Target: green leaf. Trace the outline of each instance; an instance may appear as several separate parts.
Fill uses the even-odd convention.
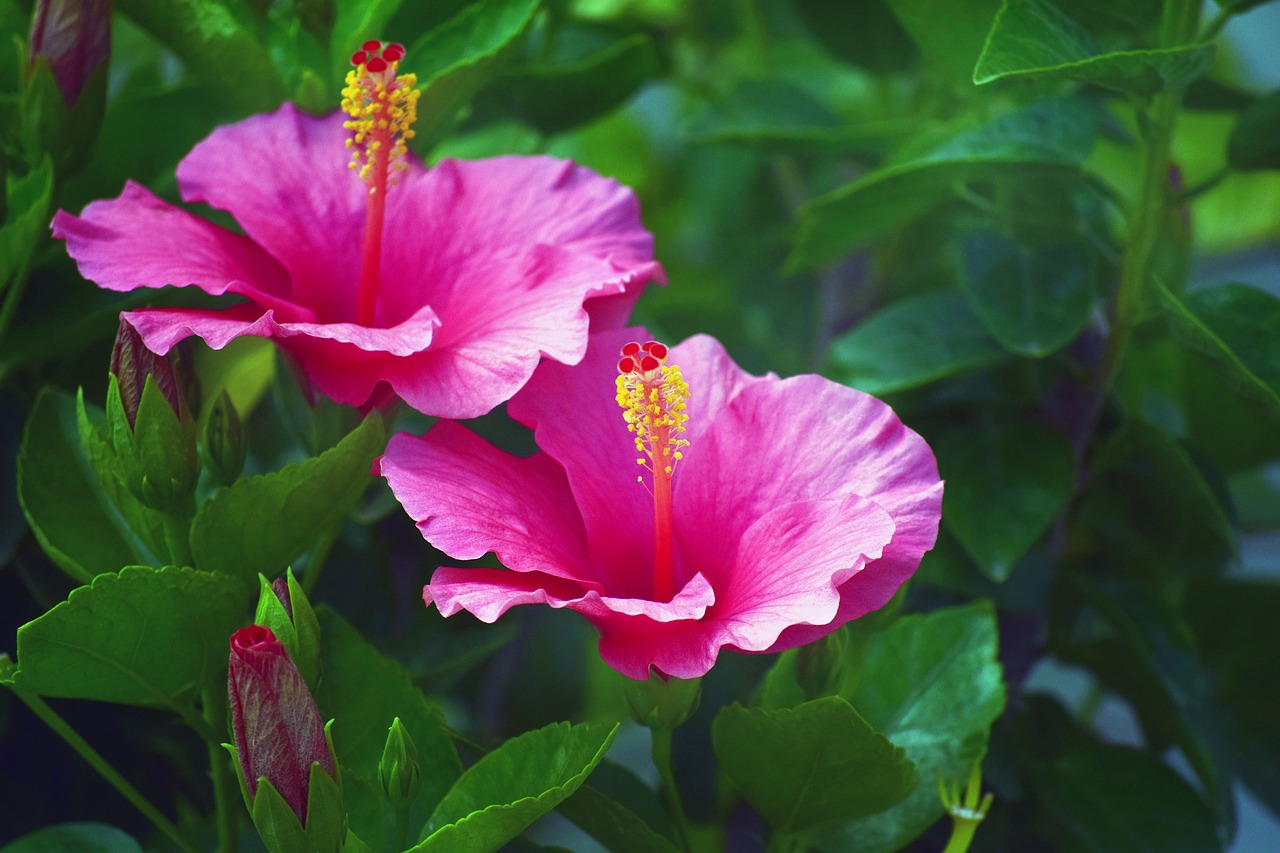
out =
[[[419,137],[430,137],[423,151],[444,136],[456,112],[468,103],[481,88],[496,76],[509,60],[540,5],[540,0],[493,0],[465,7],[459,14],[414,42],[406,55],[418,77],[421,95],[418,107],[419,115],[429,117],[434,129],[429,132],[419,127]]]
[[[79,822],[48,826],[25,835],[1,847],[0,853],[62,853],[72,850],[82,853],[141,853],[142,848],[130,835],[110,825],[90,822]]]
[[[881,732],[896,746],[902,747],[919,772],[920,782],[905,801],[880,814],[832,828],[818,835],[818,846],[828,851],[893,851],[920,835],[944,811],[938,795],[938,781],[955,782],[967,779],[972,766],[985,752],[989,727],[1005,707],[1005,689],[996,655],[997,631],[993,609],[986,603],[939,610],[929,614],[902,617],[870,639],[861,679],[851,693],[843,694],[875,730]]]
[[[664,64],[653,38],[646,33],[632,33],[595,52],[571,62],[535,61],[512,66],[494,89],[512,114],[548,135],[588,123],[623,104],[644,84],[662,73]]]
[[[333,719],[333,740],[343,777],[343,786],[353,832],[375,849],[382,849],[394,826],[394,814],[379,784],[378,768],[390,724],[397,716],[417,748],[422,782],[410,810],[411,825],[421,825],[463,771],[456,752],[444,730],[442,720],[401,666],[366,641],[355,628],[330,609],[322,605],[315,610],[320,623],[322,681],[314,696],[323,717]]]
[[[1095,273],[1091,257],[1078,246],[1064,242],[1052,242],[1035,246],[1021,243],[991,232],[982,232],[969,237],[962,242],[960,284],[974,309],[993,336],[1013,353],[1033,357],[1042,357],[1058,350],[1076,336],[1088,321],[1093,305]]]
[[[218,0],[117,0],[116,9],[129,17],[177,54],[182,60],[209,82],[214,92],[230,106],[243,113],[267,110],[278,106],[287,96],[287,90],[266,48]]]
[[[793,0],[792,4],[806,24],[814,39],[830,52],[841,59],[871,71],[881,73],[906,71],[917,58],[911,38],[891,11],[886,0],[872,0],[860,3],[856,14],[850,14],[849,8],[826,0]]]
[[[1247,399],[1260,404],[1280,416],[1280,338],[1274,333],[1280,323],[1280,301],[1268,293],[1243,284],[1227,284],[1191,293],[1181,300],[1162,287],[1160,292],[1166,317],[1173,331],[1181,340],[1206,359],[1229,385]]]
[[[677,853],[677,848],[668,837],[655,830],[655,825],[634,810],[646,805],[660,813],[661,809],[651,790],[631,773],[606,760],[597,767],[589,784],[585,784],[558,806],[557,811],[599,842],[612,853]],[[612,780],[614,784],[606,785],[606,780]]]
[[[1212,813],[1189,785],[1157,757],[1132,748],[1103,744],[1082,737],[1079,743],[1031,776],[1044,806],[1057,822],[1053,835],[1066,851],[1121,851],[1137,853],[1200,853],[1222,849]]]
[[[941,435],[933,444],[946,485],[943,504],[943,520],[986,575],[998,583],[1008,578],[1018,560],[1031,548],[1065,506],[1073,491],[1075,480],[1074,456],[1068,441],[1060,432],[1023,418],[995,417],[953,427]]]
[[[76,698],[170,708],[184,707],[203,689],[226,678],[229,636],[249,618],[251,599],[247,589],[232,578],[182,567],[153,568],[128,566],[117,574],[101,574],[89,585],[73,590],[68,599],[18,630],[16,685],[47,697]]]
[[[838,116],[805,89],[784,79],[741,80],[724,98],[712,103],[691,121],[687,132],[691,141],[729,143],[770,149],[827,151],[855,147],[861,142],[861,133],[846,129]]]
[[[1213,44],[1168,48],[1112,51],[1104,53],[1091,34],[1049,0],[1004,0],[973,71],[973,83],[980,85],[1007,78],[1066,79],[1085,81],[1128,93],[1148,95],[1167,89],[1181,89],[1209,68],[1214,52]]]
[[[196,565],[202,569],[230,574],[256,585],[258,572],[271,577],[281,574],[294,560],[339,529],[368,484],[370,465],[386,443],[381,417],[372,413],[336,446],[311,459],[287,466],[279,471],[241,479],[218,492],[199,509],[192,525],[191,545]]]
[[[338,80],[342,79],[351,67],[350,56],[367,40],[394,40],[393,34],[386,32],[386,24],[402,5],[403,0],[336,0],[334,22],[331,32],[331,55],[335,61]],[[406,64],[404,71],[415,70]]]
[[[159,562],[154,532],[160,526],[159,515],[141,505],[112,475],[105,463],[112,453],[92,422],[102,420],[101,412],[85,408],[83,429],[78,417],[76,400],[64,392],[46,389],[38,396],[27,423],[18,460],[18,494],[23,511],[43,549],[59,567],[84,584],[100,573],[116,571],[130,564],[154,564]]]
[[[930,291],[899,300],[875,312],[833,343],[824,373],[836,380],[872,394],[880,395],[923,385],[950,375],[987,366],[1006,356],[1005,351],[988,333],[962,295],[954,291]]]
[[[5,175],[5,200],[6,216],[0,228],[0,294],[1,296],[40,245],[48,227],[53,180],[53,165],[46,155],[37,166],[22,176],[11,174]]]
[[[496,850],[577,790],[607,752],[618,724],[580,724],[556,723],[508,740],[466,771],[435,810],[423,831],[425,840],[411,852],[487,853]]]
[[[1039,101],[962,132],[929,149],[873,171],[848,184],[802,205],[798,212],[799,222],[788,266],[791,270],[821,267],[870,242],[879,233],[905,224],[975,180],[1016,181],[1043,171],[1077,173],[1098,137],[1101,116],[1096,105],[1079,98]]]
[[[887,5],[932,65],[941,70],[957,85],[968,85],[976,60],[982,48],[984,40],[999,6],[998,0],[886,0]]]
[[[1218,494],[1188,451],[1170,434],[1141,420],[1128,420],[1094,451],[1093,478],[1073,517],[1093,535],[1096,559],[1112,571],[1159,586],[1187,575],[1216,573],[1237,553],[1235,528]],[[1158,505],[1160,513],[1149,511]]]
[[[1280,90],[1276,90],[1252,104],[1240,114],[1229,138],[1227,156],[1230,167],[1238,171],[1248,171],[1268,169],[1280,169]]]
[[[792,709],[768,710],[731,705],[721,710],[712,724],[712,741],[722,770],[778,834],[802,833],[833,822],[852,820],[876,814],[902,802],[920,782],[920,776],[901,750],[872,728],[843,697],[833,696],[807,702]]]

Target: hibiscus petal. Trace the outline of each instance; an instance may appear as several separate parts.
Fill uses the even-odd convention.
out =
[[[874,501],[893,518],[895,534],[882,555],[842,588],[842,603],[836,618],[838,624],[883,606],[915,569],[936,540],[942,490],[933,453],[919,435],[906,428],[886,404],[868,395],[815,376],[801,376],[779,381],[751,383],[731,401],[696,448],[691,446],[676,478],[674,499],[677,515],[716,519],[721,562],[753,521],[772,507],[791,502],[830,499],[853,493]],[[792,628],[782,640],[793,645],[792,638],[821,636],[827,632]]]
[[[358,280],[368,189],[348,167],[350,156],[341,112],[324,117],[308,116],[287,102],[274,112],[252,116],[234,124],[219,127],[193,149],[178,166],[177,177],[184,200],[205,202],[232,215],[248,236],[280,262],[290,275],[292,301],[307,305],[321,322],[348,320],[354,316],[355,284]],[[401,182],[413,180],[406,173]]]
[[[131,180],[116,199],[90,202],[78,217],[60,210],[52,220],[53,237],[65,240],[68,252],[76,261],[82,276],[109,290],[128,291],[141,287],[192,286],[216,296],[228,292],[245,296],[265,306],[277,308],[292,319],[310,319],[309,311],[288,301],[288,276],[284,269],[249,239],[208,222],[162,200]]]
[[[426,538],[435,547],[457,559],[475,559],[493,551],[507,567],[518,572],[535,572],[574,581],[580,596],[585,589],[599,588],[586,557],[585,535],[561,468],[542,452],[523,460],[499,450],[453,421],[440,421],[421,438],[401,432],[393,436],[377,465],[395,495]]]

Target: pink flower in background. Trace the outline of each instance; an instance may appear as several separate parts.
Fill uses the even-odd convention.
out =
[[[692,679],[708,672],[722,647],[747,652],[777,651],[805,644],[886,603],[933,546],[939,524],[942,487],[932,450],[880,400],[817,376],[753,377],[736,366],[716,340],[700,335],[672,348],[627,342],[645,333],[635,329],[595,333],[584,361],[575,367],[545,363],[507,406],[512,417],[533,428],[540,453],[521,459],[500,451],[455,422],[440,421],[423,437],[395,435],[379,464],[392,489],[431,545],[462,561],[494,552],[506,569],[440,567],[423,593],[446,617],[464,609],[489,623],[516,604],[540,603],[581,612],[599,631],[603,660],[630,678],[645,679],[653,666],[664,675]]]
[[[341,113],[320,119],[286,106],[216,130],[181,161],[176,174],[182,198],[229,212],[244,233],[236,233],[167,203],[131,181],[117,199],[91,202],[79,217],[59,210],[52,225],[85,277],[112,291],[174,285],[241,297],[224,308],[164,308],[128,312],[125,317],[159,355],[195,334],[216,349],[243,335],[270,337],[296,362],[315,389],[341,403],[377,406],[393,394],[427,414],[456,418],[477,417],[507,399],[527,380],[542,357],[573,364],[585,351],[589,321],[607,328],[622,324],[647,281],[663,276],[632,191],[573,163],[548,157],[501,157],[471,162],[445,160],[428,170],[416,161],[375,158],[379,183],[349,168],[351,134]],[[385,80],[394,74],[391,45],[367,62]]]
[[[316,762],[331,776],[335,775],[335,763],[327,741],[318,709],[306,684],[284,647],[269,629],[258,625],[251,625],[231,635],[228,681],[232,728],[239,765],[251,800],[257,796],[260,778],[266,778],[298,816],[305,827],[312,764]]]

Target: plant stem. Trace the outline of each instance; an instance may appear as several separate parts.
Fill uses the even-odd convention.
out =
[[[691,851],[690,837],[687,819],[672,770],[671,760],[672,750],[673,729],[658,727],[650,728],[652,744],[652,758],[659,775],[661,793],[670,816],[674,824],[679,845],[682,850]]]
[[[233,853],[237,848],[239,828],[239,813],[236,804],[240,797],[237,781],[232,775],[229,765],[229,755],[216,740],[207,740],[211,777],[215,800],[216,822],[218,830],[218,853]],[[226,731],[226,696],[222,690],[211,688],[206,690],[202,696],[205,722],[212,731]]]
[[[942,853],[966,853],[976,833],[978,822],[962,821],[954,821],[952,833]]]
[[[1103,364],[1104,375],[1109,384],[1119,366],[1133,330],[1144,318],[1149,301],[1150,262],[1166,212],[1168,199],[1170,148],[1180,102],[1180,92],[1167,91],[1154,96],[1146,109],[1139,105],[1139,122],[1142,138],[1139,195],[1130,212],[1127,241],[1121,264],[1120,279],[1115,302],[1114,325]],[[1166,0],[1160,28],[1160,47],[1176,47],[1187,43],[1194,37],[1200,6],[1193,0]]]
[[[115,769],[40,697],[10,682],[7,686],[47,725],[56,733],[129,802],[182,850],[188,853],[199,853],[199,848],[183,835],[169,819]]]

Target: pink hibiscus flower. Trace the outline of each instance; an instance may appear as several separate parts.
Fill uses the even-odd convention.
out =
[[[79,217],[59,210],[52,223],[85,277],[112,291],[175,285],[243,298],[226,309],[174,308],[133,311],[124,316],[160,355],[193,334],[216,349],[243,335],[270,337],[291,357],[316,389],[340,403],[376,406],[393,394],[424,413],[453,418],[472,418],[488,411],[523,386],[542,356],[566,363],[577,363],[585,350],[589,323],[613,328],[623,323],[647,281],[663,278],[632,191],[570,162],[547,157],[508,156],[470,162],[445,160],[428,170],[403,152],[415,99],[404,97],[412,76],[393,74],[403,48],[372,42],[354,57],[360,75],[349,80],[347,116],[309,117],[290,105],[216,130],[185,157],[176,171],[182,199],[228,211],[244,232],[242,236],[162,201],[131,181],[117,199],[91,202]],[[378,146],[367,111],[375,95],[360,100],[365,89],[390,102],[379,108],[406,118]]]
[[[513,418],[533,428],[540,451],[525,459],[505,454],[453,421],[440,421],[424,436],[394,435],[379,468],[429,543],[457,559],[474,559],[493,551],[507,569],[440,567],[423,593],[446,617],[464,609],[489,623],[516,604],[540,603],[578,611],[598,628],[603,660],[632,679],[646,679],[652,667],[667,677],[692,678],[707,673],[722,648],[767,653],[805,644],[886,603],[933,546],[939,524],[942,487],[932,450],[880,400],[817,376],[754,377],[741,370],[714,339],[699,335],[667,351],[661,344],[625,344],[642,329],[594,333],[584,360],[574,368],[546,362],[507,406]]]

